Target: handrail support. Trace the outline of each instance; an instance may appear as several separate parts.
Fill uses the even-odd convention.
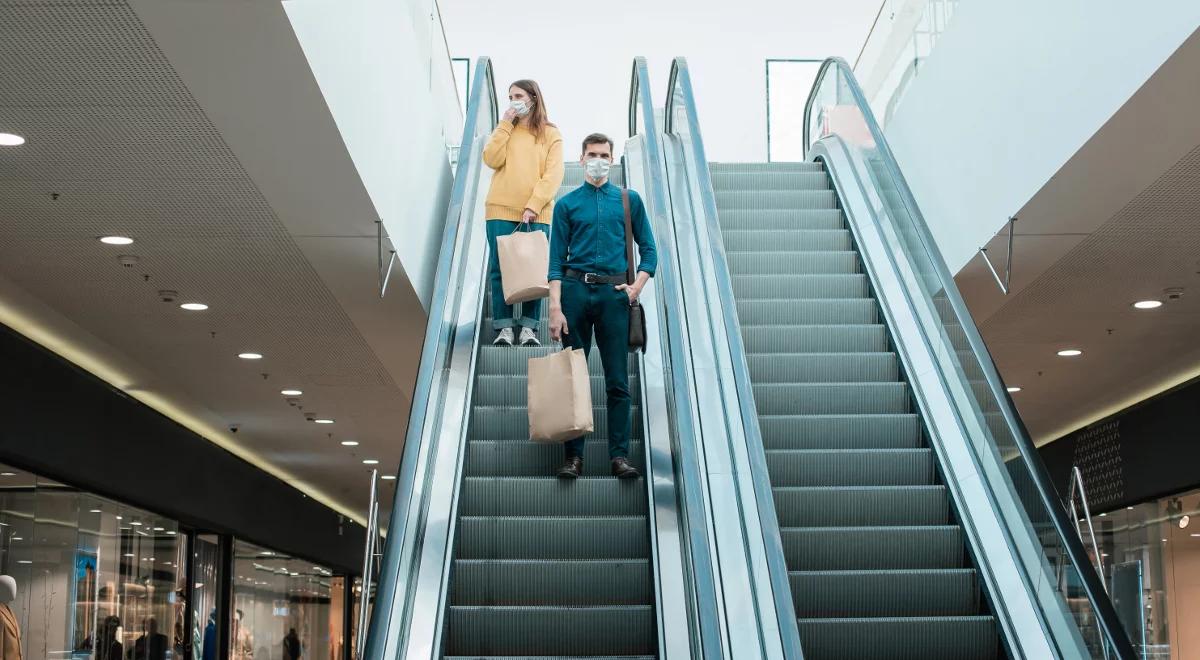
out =
[[[379,294],[380,298],[385,297],[386,291],[390,278],[394,263],[397,257],[394,249],[388,250],[389,254],[386,267],[384,263],[384,248],[383,244],[385,231],[382,220],[375,220],[377,231],[377,263]],[[387,241],[390,243],[390,236]]]
[[[1016,215],[1009,218],[1007,225],[1008,232],[1007,249],[1007,256],[1004,267],[1005,270],[1003,279],[1000,276],[997,269],[992,262],[987,253],[988,249],[986,245],[980,248],[978,253],[982,258],[1003,294],[1008,295],[1011,289],[1011,278],[1014,243],[1015,223],[1017,219]]]

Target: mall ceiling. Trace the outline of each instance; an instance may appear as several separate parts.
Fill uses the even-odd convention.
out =
[[[1017,214],[1011,293],[1005,297],[979,258],[956,277],[1007,385],[1023,388],[1012,396],[1036,441],[1044,443],[1200,375],[1200,189],[1200,58],[1200,30],[1192,36]],[[989,244],[989,253],[1003,273],[1007,236],[1002,233]],[[1134,308],[1138,301],[1159,301],[1163,305],[1152,309]],[[1065,348],[1083,351],[1073,358],[1056,355]]]
[[[216,442],[361,522],[367,507],[371,459],[387,475],[398,466],[425,315],[403,271],[393,273],[386,298],[379,296],[375,212],[279,2],[244,3],[0,0],[0,131],[23,135],[26,144],[0,149],[0,320]],[[133,238],[130,245],[108,245],[97,239],[112,235]],[[180,303],[203,303],[205,311],[181,310]],[[239,359],[246,351],[263,355],[262,360]]]

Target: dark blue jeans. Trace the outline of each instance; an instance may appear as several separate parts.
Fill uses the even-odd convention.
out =
[[[608,444],[610,458],[627,457],[629,453],[631,418],[631,401],[628,372],[629,353],[628,347],[629,299],[625,292],[617,290],[610,284],[586,284],[573,278],[563,278],[561,288],[561,303],[568,330],[562,341],[565,347],[583,349],[589,356],[594,335],[603,365],[607,397]],[[582,456],[585,438],[581,437],[564,443],[566,458]]]
[[[539,324],[542,303],[541,299],[521,303],[521,317],[514,320],[514,306],[505,303],[502,285],[502,280],[496,243],[496,238],[513,233],[521,223],[504,220],[487,220],[487,234],[489,245],[489,277],[493,328],[499,330],[504,328],[527,327],[536,330]],[[541,231],[548,236],[550,229],[548,224],[530,223],[530,230]],[[523,227],[520,231],[527,231]]]

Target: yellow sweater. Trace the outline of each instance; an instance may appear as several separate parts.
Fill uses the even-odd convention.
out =
[[[538,215],[535,222],[546,224],[551,222],[555,196],[563,181],[562,136],[554,126],[545,126],[540,141],[524,126],[501,121],[493,132],[483,150],[484,163],[495,170],[485,204],[486,218],[520,221],[525,208],[533,209]]]

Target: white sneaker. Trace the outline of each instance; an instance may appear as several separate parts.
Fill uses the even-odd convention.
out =
[[[541,345],[536,333],[532,328],[525,327],[521,331],[519,337],[519,345],[524,346],[539,346]]]
[[[514,343],[514,334],[512,328],[502,328],[499,332],[493,342],[493,345],[502,346],[512,346]]]

